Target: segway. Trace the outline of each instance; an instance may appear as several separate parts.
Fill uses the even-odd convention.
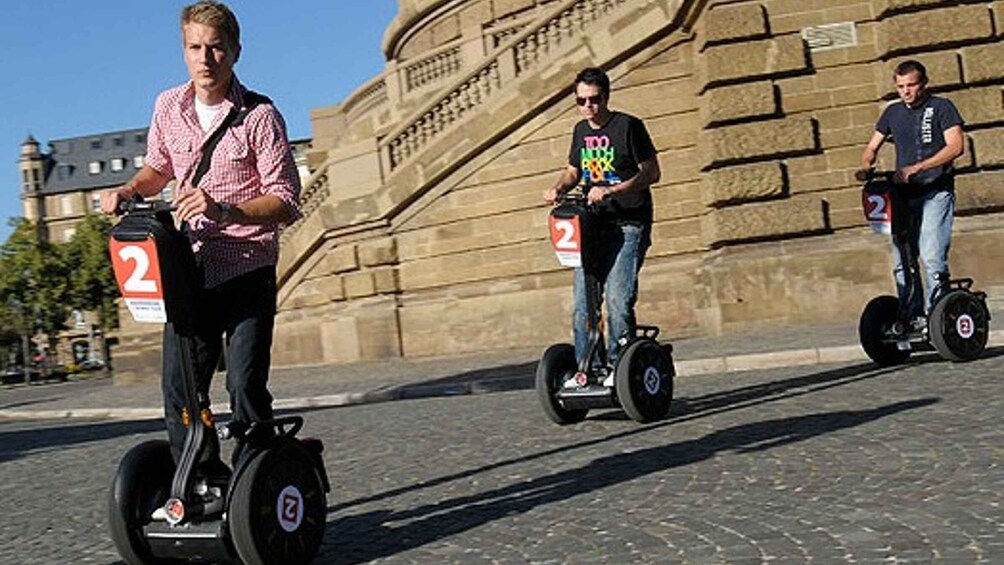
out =
[[[894,183],[892,172],[872,172],[864,176],[865,183],[862,198],[866,218],[875,233],[890,234],[903,262],[905,289],[902,303],[896,296],[886,295],[875,297],[866,306],[859,320],[859,340],[866,354],[879,365],[888,366],[904,363],[914,351],[929,351],[933,348],[944,359],[958,362],[976,359],[985,349],[989,335],[990,314],[984,292],[972,290],[973,282],[971,278],[952,279],[947,272],[939,274],[928,318],[912,318],[909,306],[923,290],[921,268],[913,247],[918,224],[902,191],[911,189],[910,185]]]
[[[675,372],[669,344],[661,345],[657,342],[659,328],[652,326],[636,326],[634,335],[620,336],[621,353],[615,367],[611,367],[600,327],[602,283],[598,276],[600,258],[596,252],[600,220],[592,206],[587,205],[584,194],[566,194],[561,196],[549,216],[552,245],[561,265],[568,267],[582,267],[585,279],[588,339],[587,351],[578,363],[573,345],[566,343],[553,344],[545,350],[537,367],[535,381],[536,392],[545,413],[553,422],[562,425],[583,421],[590,409],[620,407],[633,420],[644,423],[660,420],[667,416],[672,401]]]
[[[194,259],[187,237],[175,228],[169,205],[162,202],[130,201],[119,208],[125,217],[111,230],[110,250],[116,277],[126,305],[137,322],[172,323],[180,340],[179,353],[185,381],[186,407],[182,417],[188,429],[180,459],[176,463],[167,440],[146,441],[128,451],[119,464],[109,496],[109,519],[112,538],[121,557],[131,565],[148,565],[182,561],[237,561],[250,565],[309,563],[318,552],[325,530],[327,509],[326,494],[330,488],[320,453],[323,448],[318,440],[300,440],[295,437],[304,422],[299,415],[244,425],[236,422],[219,426],[220,439],[237,441],[235,467],[215,483],[200,475],[197,465],[215,429],[210,411],[199,402],[193,363],[194,289],[200,288]]]

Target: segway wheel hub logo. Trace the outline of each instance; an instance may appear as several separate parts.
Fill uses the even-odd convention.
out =
[[[278,496],[276,508],[278,521],[284,531],[291,533],[297,530],[302,523],[304,511],[304,504],[303,497],[299,490],[294,486],[291,485],[284,488]]]
[[[183,502],[177,498],[172,498],[165,504],[164,509],[168,523],[172,525],[176,525],[183,521],[185,516],[185,507]]]
[[[646,391],[651,395],[655,395],[661,390],[661,376],[658,370],[654,367],[647,367],[644,374],[643,381]]]
[[[973,320],[968,314],[962,314],[956,321],[956,330],[959,336],[965,339],[970,339],[975,332],[975,325]]]

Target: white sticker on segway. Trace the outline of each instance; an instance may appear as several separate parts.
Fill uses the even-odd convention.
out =
[[[863,191],[862,194],[862,203],[865,217],[874,233],[891,234],[892,213],[891,198],[889,193],[873,194]]]
[[[661,375],[655,367],[647,367],[643,378],[644,386],[649,395],[654,395],[658,394],[661,388]]]
[[[118,286],[133,319],[139,323],[165,323],[167,319],[159,261],[156,245],[152,238],[133,242],[121,242],[112,238],[109,243],[109,247],[113,268]]]
[[[975,325],[973,320],[968,314],[962,314],[956,321],[956,331],[959,336],[964,339],[969,339],[975,334]]]
[[[560,265],[567,267],[581,267],[581,235],[578,217],[566,218],[556,218],[550,215],[550,231],[552,244]]]
[[[283,530],[291,533],[297,530],[301,524],[303,519],[304,507],[303,497],[298,489],[291,485],[284,488],[278,497],[276,508],[278,521]]]

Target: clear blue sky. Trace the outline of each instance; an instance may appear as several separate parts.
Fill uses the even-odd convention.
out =
[[[9,236],[8,218],[22,215],[17,161],[21,144],[30,133],[45,147],[50,140],[148,126],[153,102],[157,92],[188,80],[181,52],[179,17],[181,8],[195,0],[97,0],[93,1],[59,0],[44,2],[4,2],[0,28],[0,153],[0,212],[0,243]],[[292,0],[285,2],[258,0],[229,0],[228,4],[237,16],[241,27],[242,56],[235,69],[243,84],[272,98],[286,119],[291,139],[311,137],[309,110],[337,103],[385,67],[381,46],[384,32],[398,10],[398,0]]]

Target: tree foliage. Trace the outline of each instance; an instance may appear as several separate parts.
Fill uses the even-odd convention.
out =
[[[60,331],[64,329],[72,309],[93,311],[98,314],[102,329],[106,332],[117,327],[116,300],[118,293],[107,250],[110,222],[103,216],[89,214],[78,226],[70,242],[60,245],[52,244],[40,235],[36,224],[21,218],[13,219],[10,224],[13,230],[7,241],[0,245],[0,341],[8,341],[25,334],[45,333],[52,342]]]
[[[14,219],[12,223],[13,231],[8,239],[0,248],[0,298],[5,305],[14,310],[23,321],[24,327],[18,329],[45,333],[53,336],[64,327],[70,309],[65,299],[69,288],[67,264],[61,251],[41,237],[35,224],[23,219]]]
[[[88,214],[78,226],[72,240],[65,245],[63,251],[69,266],[69,284],[68,303],[72,308],[96,312],[99,317],[101,329],[106,333],[118,327],[115,301],[119,294],[108,253],[109,234],[112,224],[105,216]]]

